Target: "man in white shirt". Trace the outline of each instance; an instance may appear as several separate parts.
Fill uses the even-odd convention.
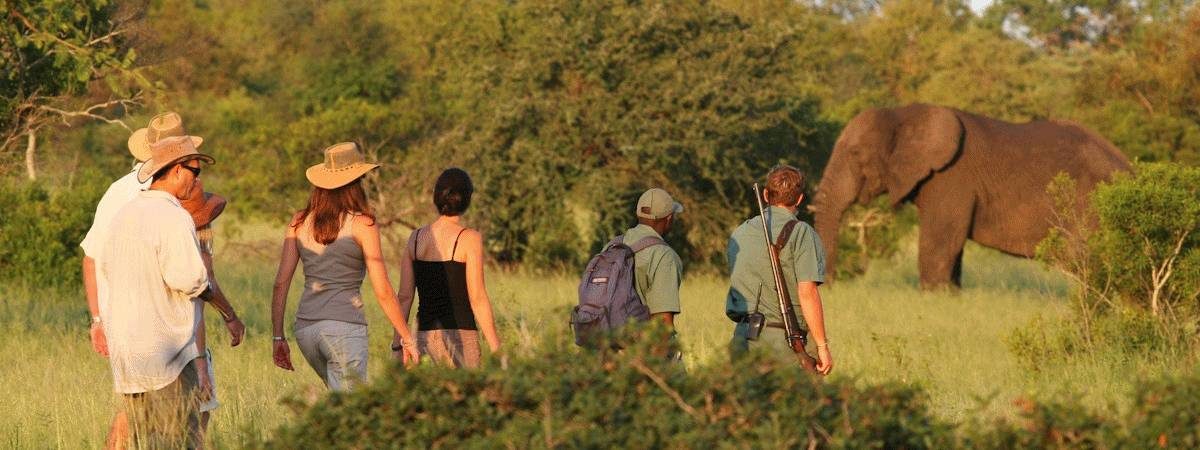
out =
[[[150,186],[150,182],[138,182],[137,173],[151,156],[150,145],[165,137],[186,135],[179,115],[174,112],[166,112],[153,117],[146,128],[137,129],[128,139],[127,146],[131,154],[136,160],[132,170],[111,184],[98,204],[92,225],[80,245],[84,253],[82,264],[82,272],[88,306],[92,319],[90,333],[93,349],[99,354],[107,356],[107,348],[103,328],[100,324],[99,305],[105,301],[104,294],[103,280],[96,277],[95,262],[100,256],[102,243],[106,238],[111,222],[117,211]]]
[[[107,292],[103,279],[96,275],[96,262],[99,258],[113,218],[119,210],[150,186],[150,181],[138,182],[137,173],[151,156],[150,145],[162,138],[186,135],[180,116],[174,112],[165,112],[153,117],[146,127],[133,132],[127,142],[127,148],[136,161],[131,171],[112,183],[98,203],[92,225],[80,245],[84,253],[82,260],[82,272],[88,308],[92,319],[89,334],[94,351],[103,356],[108,357],[107,343],[100,317],[100,305],[104,303]],[[112,423],[107,444],[107,448],[114,448],[124,442],[128,436],[127,423],[123,414],[118,413]]]
[[[189,136],[164,137],[151,145],[151,157],[137,172],[137,182],[144,183],[152,179],[148,190],[140,192],[114,215],[100,244],[101,251],[96,262],[98,284],[104,288],[99,305],[100,322],[106,342],[116,392],[123,395],[126,413],[139,446],[161,447],[196,446],[197,406],[211,391],[204,354],[205,348],[201,309],[209,284],[191,216],[182,208],[179,199],[188,197],[195,187],[202,161],[211,164],[214,159],[195,150],[200,139]]]

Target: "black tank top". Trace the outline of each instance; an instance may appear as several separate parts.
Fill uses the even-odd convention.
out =
[[[417,315],[419,331],[443,329],[476,330],[476,324],[470,304],[466,278],[466,263],[454,261],[458,241],[465,228],[457,235],[449,261],[425,261],[416,259],[416,248],[419,243],[420,228],[414,241],[413,257],[414,279],[419,297]]]

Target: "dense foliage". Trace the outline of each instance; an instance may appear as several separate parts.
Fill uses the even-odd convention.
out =
[[[447,370],[425,365],[409,372],[395,366],[379,381],[353,393],[331,395],[311,406],[300,406],[301,418],[277,431],[266,447],[379,448],[701,448],[716,443],[769,448],[944,448],[949,442],[949,426],[937,423],[930,414],[925,396],[913,389],[894,385],[860,388],[850,380],[821,382],[802,372],[796,364],[786,365],[765,357],[684,373],[682,365],[648,355],[655,353],[643,344],[606,357],[580,351],[565,339],[548,336],[542,348],[503,367],[494,360],[481,370]]]
[[[87,181],[72,183],[69,189],[54,189],[42,183],[28,183],[21,181],[5,180],[0,182],[0,267],[0,282],[31,286],[80,286],[80,259],[82,252],[78,245],[91,223],[94,207],[107,186]],[[99,180],[93,173],[83,179]]]
[[[278,222],[301,206],[309,188],[302,175],[305,166],[319,162],[321,148],[339,141],[359,140],[385,167],[367,183],[394,252],[412,227],[432,217],[428,189],[442,167],[461,165],[474,175],[480,192],[468,218],[487,235],[489,254],[502,262],[574,267],[606,239],[632,223],[631,202],[648,186],[666,186],[689,207],[670,240],[691,267],[719,266],[727,232],[752,212],[747,185],[774,163],[787,162],[806,168],[815,182],[842,123],[864,108],[919,102],[939,103],[1014,121],[1051,117],[1077,120],[1102,133],[1133,159],[1200,163],[1200,14],[1191,1],[996,1],[978,17],[963,1],[737,1],[635,2],[618,0],[445,2],[417,0],[314,2],[164,0],[144,3],[54,2],[137,19],[122,37],[133,52],[111,54],[124,64],[136,53],[136,69],[159,84],[146,108],[126,121],[136,125],[160,109],[178,110],[221,163],[207,174],[210,188],[230,196],[232,210]],[[41,156],[59,171],[80,160],[112,171],[127,167],[123,130],[94,125],[57,135]],[[842,239],[851,260],[858,247],[875,256],[886,253],[907,222],[888,217],[862,239],[850,228]]]
[[[1097,187],[1086,210],[1074,202],[1075,181],[1061,174],[1048,188],[1056,203],[1057,219],[1046,239],[1038,247],[1038,258],[1068,276],[1074,287],[1071,295],[1074,315],[1065,320],[1037,320],[1014,331],[1007,341],[1011,351],[1034,371],[1045,370],[1044,365],[1094,357],[1101,351],[1116,351],[1130,359],[1144,361],[1195,361],[1200,355],[1200,183],[1200,169],[1171,163],[1140,163],[1132,174],[1123,174]]]
[[[35,178],[34,153],[37,130],[53,122],[70,123],[78,118],[108,120],[109,110],[133,104],[128,80],[137,77],[127,70],[133,63],[136,53],[119,41],[122,30],[119,8],[108,0],[77,1],[65,0],[8,0],[0,4],[0,130],[0,175],[14,167],[14,150],[19,146],[25,148],[28,177]]]
[[[685,374],[678,365],[650,356],[654,351],[641,345],[607,357],[580,351],[561,337],[547,336],[542,347],[503,366],[495,359],[480,370],[448,370],[425,365],[409,371],[393,365],[384,378],[349,394],[335,393],[310,403],[297,399],[292,401],[298,420],[275,431],[271,440],[258,445],[268,448],[322,447],[327,448],[421,447],[427,448],[702,448],[717,443],[730,447],[789,448],[1194,448],[1200,441],[1200,375],[1155,379],[1138,387],[1127,410],[1098,413],[1067,399],[1020,399],[1015,419],[974,419],[955,425],[931,417],[923,391],[893,384],[863,387],[848,379],[815,380],[794,366],[760,355],[733,364],[708,366]]]

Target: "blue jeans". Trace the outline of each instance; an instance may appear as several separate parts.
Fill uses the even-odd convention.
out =
[[[367,376],[368,342],[366,325],[333,320],[322,320],[295,330],[297,344],[308,363],[331,390],[340,391],[349,390],[355,383],[364,382]]]

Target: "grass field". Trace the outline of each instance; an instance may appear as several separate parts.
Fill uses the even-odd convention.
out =
[[[975,417],[1012,416],[1012,401],[1022,396],[1073,395],[1095,408],[1114,408],[1140,376],[1167,371],[1170,367],[1100,355],[1085,361],[1049,362],[1023,360],[1008,350],[1006,336],[1039,316],[1053,320],[1069,316],[1066,282],[1032,262],[969,246],[966,256],[963,290],[956,293],[921,293],[916,288],[915,246],[910,243],[892,260],[875,262],[866,276],[822,289],[835,363],[834,377],[849,377],[863,384],[894,381],[925,387],[936,415],[955,422]],[[106,362],[90,350],[82,290],[59,293],[36,288],[0,286],[0,443],[2,448],[99,448],[116,403]],[[270,236],[274,231],[244,227],[239,239],[226,236],[218,243],[218,279],[248,326],[247,338],[241,346],[232,349],[220,321],[210,317],[209,334],[215,356],[220,407],[213,417],[212,442],[217,448],[239,448],[248,436],[263,435],[294,415],[280,400],[293,396],[312,397],[324,392],[320,382],[293,346],[295,373],[274,368],[270,354],[270,288],[275,269],[274,241],[244,236]],[[575,303],[575,274],[549,275],[491,270],[488,281],[506,348],[518,357],[548,330],[566,328],[568,308]],[[676,321],[688,368],[726,363],[725,344],[732,328],[722,311],[727,282],[717,274],[690,274],[683,283],[683,313]],[[368,300],[372,350],[370,376],[383,376],[390,336],[378,307]],[[299,291],[299,276],[289,304],[289,324]]]

